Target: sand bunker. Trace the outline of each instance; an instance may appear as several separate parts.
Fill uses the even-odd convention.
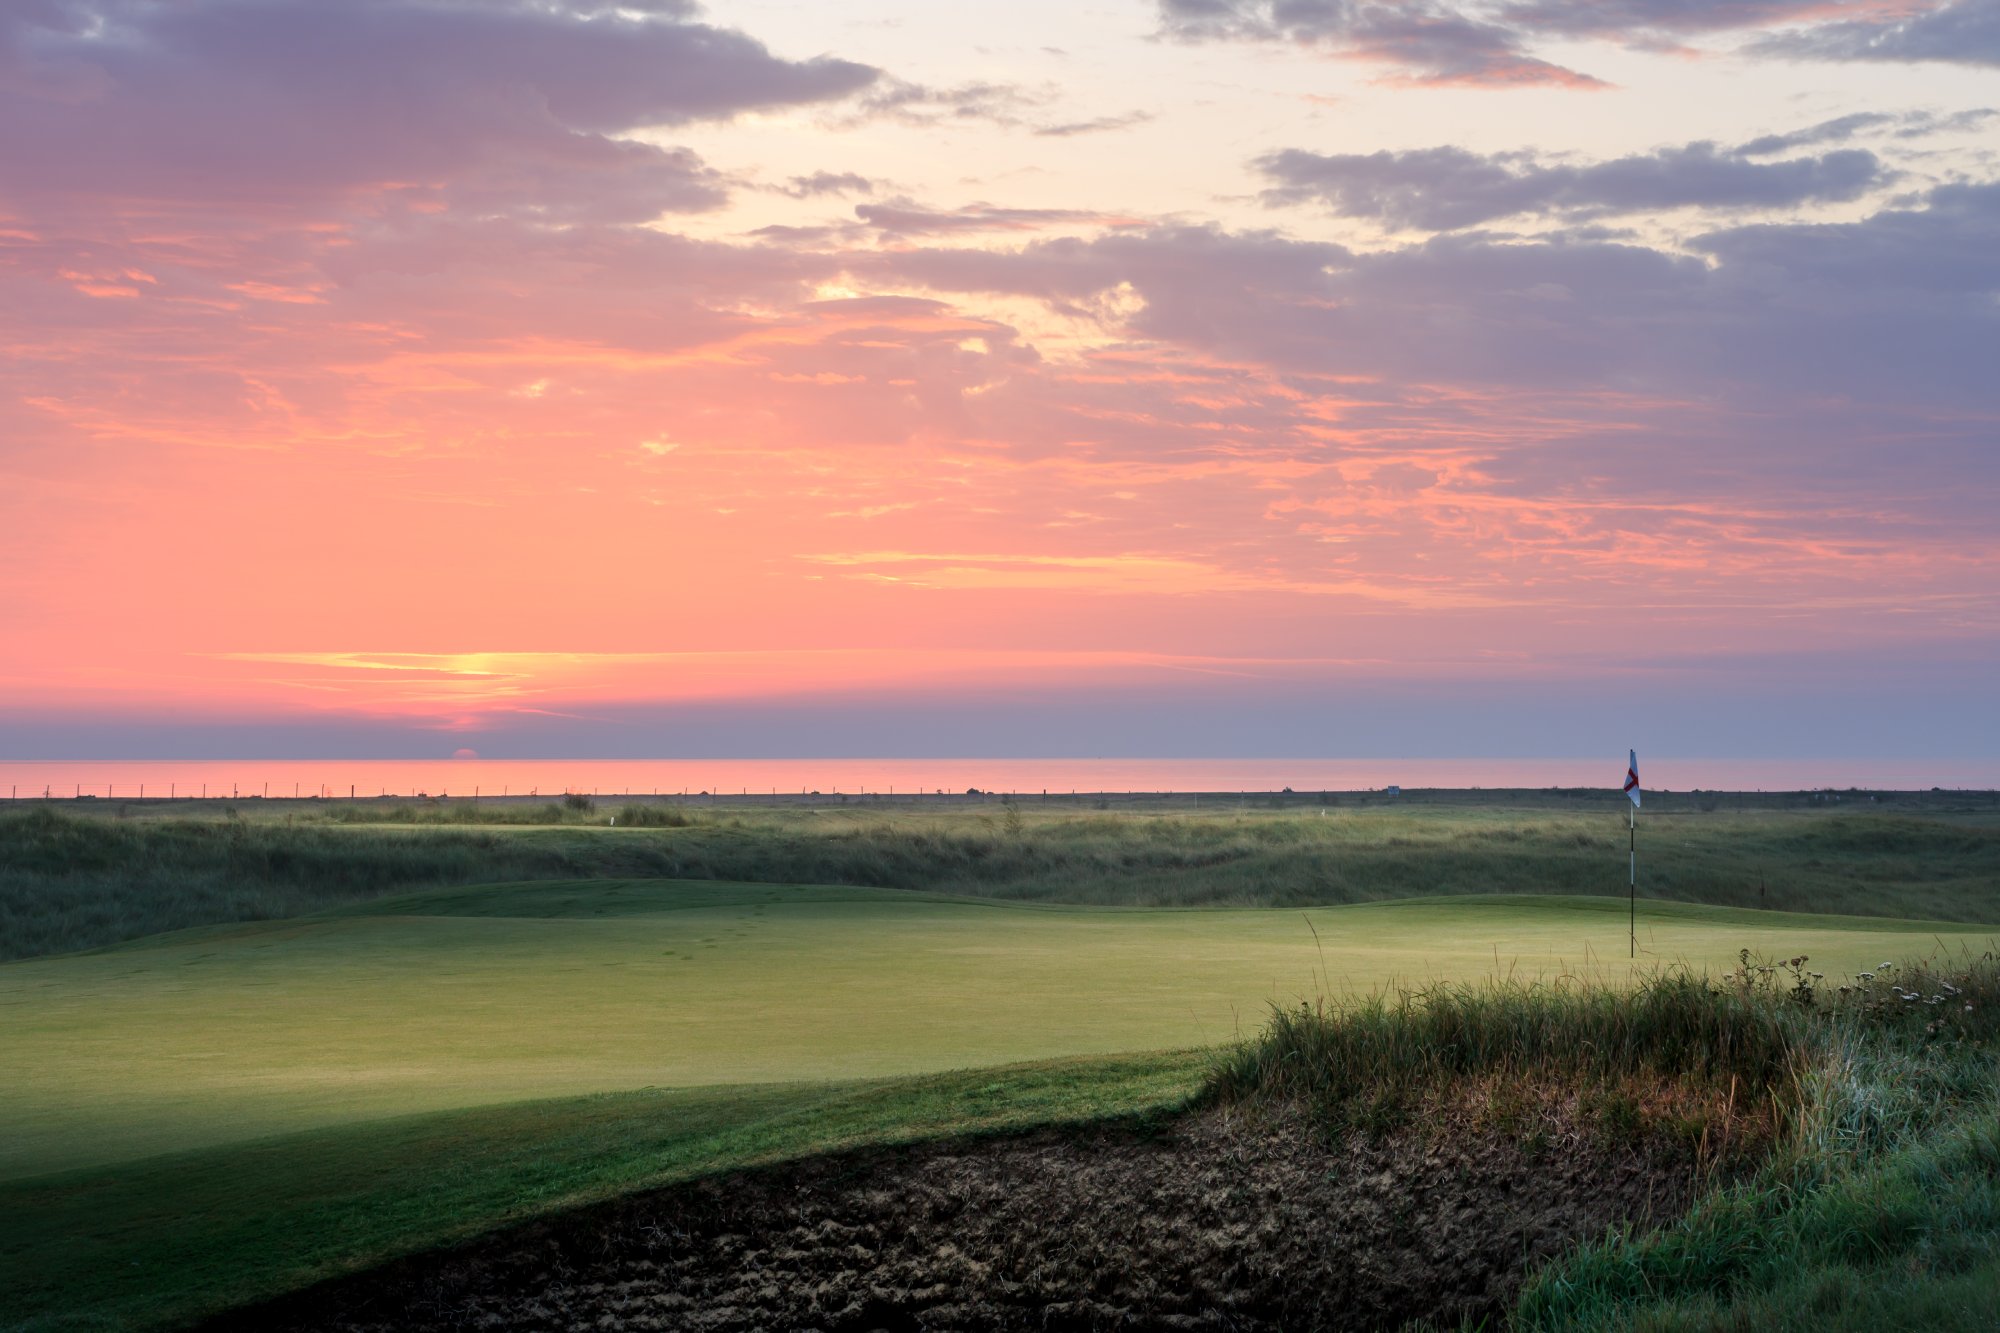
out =
[[[1326,1134],[1298,1108],[1206,1108],[1157,1128],[1056,1132],[829,1157],[633,1196],[336,1281],[211,1327],[308,1330],[623,1329],[693,1330],[1370,1329],[1502,1314],[1532,1266],[1619,1223],[1656,1224],[1685,1210],[1696,1189],[1695,1148],[1664,1133],[1616,1134],[1588,1128],[1573,1099],[1540,1105],[1527,1132],[1479,1125],[1477,1116],[1428,1114],[1386,1135]]]

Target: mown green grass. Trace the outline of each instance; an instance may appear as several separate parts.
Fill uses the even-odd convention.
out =
[[[1623,806],[1518,804],[1522,794],[1495,794],[1488,804],[1208,806],[1159,815],[1144,807],[1097,812],[1084,805],[833,806],[689,811],[663,802],[634,806],[614,828],[609,805],[556,826],[455,825],[472,807],[336,807],[257,818],[68,816],[46,810],[0,815],[0,958],[85,949],[178,927],[230,921],[281,919],[421,887],[538,878],[651,876],[747,882],[838,884],[1105,906],[1302,906],[1483,893],[1615,894],[1624,888],[1627,833]],[[1987,807],[1908,798],[1885,807],[1703,808],[1706,797],[1641,815],[1641,891],[1650,898],[1776,910],[2000,923],[2000,814]],[[423,824],[330,823],[386,816],[437,821]],[[541,807],[496,807],[510,818]]]
[[[865,1144],[886,1144],[1171,1112],[1199,1089],[1209,1059],[1204,1053],[1170,1053],[988,1069],[877,1082],[658,1089],[482,1108],[350,1125],[23,1181],[0,1182],[0,1326],[26,1333],[167,1327],[553,1210],[721,1171]]]
[[[1990,1327],[1993,1271],[2000,1260],[2000,1129],[1992,1110],[1999,1084],[2000,974],[1989,957],[1899,973],[1922,996],[1957,985],[1951,1008],[1897,1001],[1884,976],[1861,995],[1838,994],[1830,977],[1806,1005],[1785,984],[1661,973],[1630,989],[1582,982],[1439,984],[1362,1003],[1287,1010],[1235,1053],[1185,1052],[1056,1062],[865,1083],[658,1090],[483,1108],[353,1125],[0,1184],[0,1319],[23,1331],[164,1327],[569,1205],[737,1167],[855,1146],[1172,1113],[1201,1099],[1329,1101],[1328,1093],[1441,1088],[1460,1076],[1505,1076],[1533,1085],[1646,1076],[1691,1080],[1776,1109],[1781,1137],[1766,1165],[1659,1232],[1609,1238],[1543,1270],[1524,1293],[1512,1323],[1530,1330],[1865,1329],[1888,1317],[1950,1332]]]
[[[1001,1062],[1223,1043],[1257,1029],[1270,1006],[1434,979],[1600,977],[1621,982],[1673,962],[1723,970],[1742,946],[1814,956],[1828,970],[1852,970],[1948,938],[1985,940],[1992,931],[1861,919],[1803,917],[1652,903],[1640,915],[1642,958],[1626,960],[1626,905],[1615,900],[1485,897],[1318,909],[1155,910],[1054,907],[870,889],[652,881],[585,881],[433,891],[298,920],[199,928],[102,951],[0,965],[0,1066],[15,1072],[0,1103],[0,1179],[389,1115],[636,1087],[886,1076]]]

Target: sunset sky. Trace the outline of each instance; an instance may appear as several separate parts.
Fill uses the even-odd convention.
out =
[[[1018,0],[1005,6],[934,1],[0,0],[0,758],[271,756],[1374,754],[1994,755],[2000,733],[2000,0]]]

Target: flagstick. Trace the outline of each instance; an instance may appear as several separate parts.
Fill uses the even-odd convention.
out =
[[[1628,809],[1630,854],[1628,888],[1628,910],[1630,927],[1630,957],[1636,960],[1636,804]]]

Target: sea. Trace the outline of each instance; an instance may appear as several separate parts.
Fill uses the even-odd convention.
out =
[[[1568,758],[1083,758],[865,758],[577,760],[456,758],[430,760],[274,759],[0,762],[0,795],[12,799],[79,797],[142,799],[172,797],[358,798],[388,796],[513,797],[563,794],[690,796],[841,794],[1028,793],[1110,793],[1356,791],[1402,788],[1485,788],[1622,787],[1625,754]],[[1722,759],[1641,757],[1641,776],[1648,789],[1736,791],[1994,789],[2000,786],[2000,761],[1913,759]]]

